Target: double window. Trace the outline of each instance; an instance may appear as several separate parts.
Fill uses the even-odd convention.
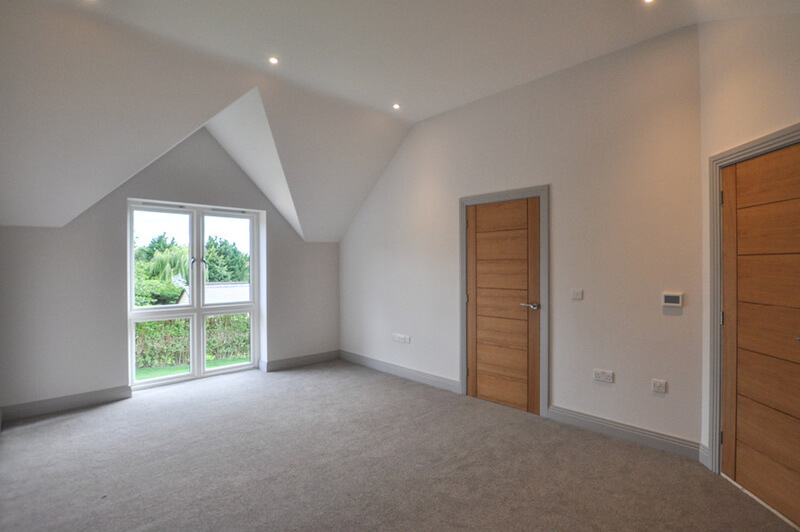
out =
[[[258,216],[256,212],[223,208],[167,204],[141,201],[129,201],[129,340],[131,384],[136,388],[199,377],[214,373],[252,367],[257,364],[258,328],[258,244]]]

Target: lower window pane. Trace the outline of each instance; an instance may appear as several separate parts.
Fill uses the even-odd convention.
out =
[[[206,369],[214,369],[239,364],[249,363],[251,359],[250,340],[250,313],[245,313],[236,314],[207,316],[205,324]]]
[[[140,322],[135,323],[135,343],[136,359],[135,378],[136,382],[157,378],[190,373],[190,318],[177,319]]]

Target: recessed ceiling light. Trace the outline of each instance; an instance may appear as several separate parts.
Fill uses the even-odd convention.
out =
[[[393,109],[398,110],[401,108],[401,107],[399,103],[396,103],[392,105]]]
[[[644,2],[644,3],[648,4],[653,2],[655,0],[643,0]]]
[[[270,56],[268,60],[268,62],[272,65],[277,65],[279,62],[279,58],[275,56]]]

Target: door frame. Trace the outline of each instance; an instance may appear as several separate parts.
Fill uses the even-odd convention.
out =
[[[460,285],[461,295],[459,299],[460,305],[460,386],[462,395],[467,395],[467,206],[537,197],[540,201],[540,329],[540,380],[539,384],[540,406],[539,416],[547,417],[550,404],[549,369],[550,363],[549,340],[550,320],[549,301],[549,185],[490,193],[459,198],[460,233]]]
[[[723,168],[800,142],[800,123],[799,123],[711,157],[709,161],[710,211],[710,259],[709,346],[710,359],[709,364],[708,399],[709,408],[708,425],[709,442],[707,454],[701,445],[700,462],[716,473],[721,473],[721,444],[723,392],[722,380],[723,338],[723,287],[722,278],[723,266],[721,184]]]

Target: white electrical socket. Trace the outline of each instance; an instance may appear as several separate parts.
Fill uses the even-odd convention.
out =
[[[665,394],[667,387],[667,381],[663,379],[657,379],[653,378],[652,381],[652,392],[658,393]]]
[[[411,341],[410,336],[398,333],[392,333],[392,339],[394,342],[403,343],[409,344]]]
[[[593,379],[601,382],[612,383],[614,382],[614,372],[611,370],[609,370],[594,368],[593,373]]]

